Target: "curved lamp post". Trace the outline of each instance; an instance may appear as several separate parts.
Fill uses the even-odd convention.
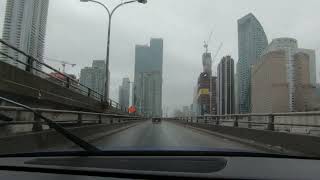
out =
[[[147,0],[133,0],[125,2],[123,2],[119,4],[113,9],[110,11],[108,7],[102,3],[98,1],[92,0],[79,0],[82,2],[92,2],[100,5],[103,6],[108,13],[108,35],[107,44],[106,61],[106,74],[105,91],[104,93],[105,101],[108,101],[109,93],[109,57],[110,51],[109,53],[110,46],[110,42],[111,24],[111,20],[114,13],[118,8],[124,5],[136,2],[144,4],[148,3],[147,2]]]

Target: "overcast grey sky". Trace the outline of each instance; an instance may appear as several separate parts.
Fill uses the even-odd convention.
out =
[[[164,63],[163,106],[168,106],[172,109],[191,104],[194,86],[196,85],[198,75],[202,70],[201,56],[203,52],[203,41],[207,39],[212,29],[214,33],[209,48],[214,54],[221,41],[225,44],[217,57],[218,61],[223,55],[231,55],[237,62],[237,45],[237,19],[251,12],[256,16],[263,26],[268,38],[269,42],[274,38],[283,37],[292,37],[297,39],[300,47],[306,48],[317,49],[317,73],[319,68],[318,62],[320,43],[319,35],[320,29],[319,12],[320,2],[316,0],[297,1],[293,0],[270,0],[266,1],[250,0],[150,0],[146,5],[136,3],[125,6],[118,10],[113,19],[111,43],[110,68],[111,72],[111,97],[117,101],[118,87],[123,77],[129,77],[132,81],[134,68],[134,50],[135,44],[148,44],[151,37],[164,38]],[[79,74],[81,68],[90,65],[93,59],[104,59],[106,50],[107,21],[105,9],[93,3],[82,3],[78,0],[50,0],[47,30],[45,56],[68,61],[78,65],[74,68],[67,68],[67,72]],[[0,34],[2,30],[5,7],[5,0],[0,0]],[[114,0],[98,0],[113,8],[120,1]],[[51,64],[59,68],[59,64]],[[216,66],[212,69],[215,73]]]

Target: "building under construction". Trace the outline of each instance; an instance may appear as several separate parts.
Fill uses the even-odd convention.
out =
[[[198,97],[197,101],[198,105],[198,112],[200,115],[211,114],[216,114],[216,77],[211,76],[206,72],[202,72],[199,77],[198,80]]]
[[[202,54],[203,70],[198,79],[198,84],[197,92],[198,90],[197,97],[198,109],[198,113],[199,115],[212,114],[217,114],[216,109],[217,111],[216,104],[216,77],[212,76],[212,62],[211,53],[206,52]]]
[[[211,114],[216,115],[217,113],[217,102],[216,98],[217,94],[217,87],[216,89],[217,83],[217,77],[213,76],[212,69],[212,64],[220,50],[223,44],[221,43],[219,47],[213,57],[212,57],[210,52],[208,50],[208,43],[210,42],[213,32],[211,32],[207,41],[204,42],[204,45],[205,51],[202,55],[202,58],[203,72],[201,72],[198,78],[197,86],[195,90],[194,98],[192,106],[193,106],[193,111],[196,110],[196,112],[192,112],[197,115],[202,115]]]

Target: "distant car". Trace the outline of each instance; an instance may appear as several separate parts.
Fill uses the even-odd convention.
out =
[[[155,123],[161,123],[161,118],[152,118],[152,122]]]

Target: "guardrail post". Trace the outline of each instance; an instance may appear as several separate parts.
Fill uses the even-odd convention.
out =
[[[27,59],[27,64],[29,65],[26,65],[26,71],[28,72],[32,72],[33,64],[33,59],[29,56]]]
[[[91,95],[91,90],[92,89],[88,88],[88,97],[92,96]]]
[[[33,124],[32,131],[34,132],[38,132],[43,130],[41,122],[41,120],[40,116],[39,116],[35,114],[34,115],[34,119],[35,123]]]
[[[209,118],[205,116],[204,119],[204,123],[207,124],[207,119]]]
[[[235,116],[234,123],[234,127],[239,127],[238,120],[238,116]]]
[[[100,124],[102,124],[102,116],[101,113],[98,117],[99,121],[97,122]]]
[[[70,78],[68,76],[66,79],[67,83],[66,84],[66,88],[70,88]]]
[[[249,114],[247,117],[248,117],[248,128],[252,128],[252,124],[251,123],[252,118]]]
[[[216,117],[216,125],[219,125],[220,124],[219,120],[220,122],[220,116],[216,116],[215,119]]]
[[[113,118],[111,116],[110,120],[110,124],[113,124]]]
[[[269,115],[268,129],[268,130],[273,131],[275,130],[274,125],[274,115],[270,114],[272,115]]]
[[[82,124],[82,114],[78,114],[77,124],[80,125]]]

